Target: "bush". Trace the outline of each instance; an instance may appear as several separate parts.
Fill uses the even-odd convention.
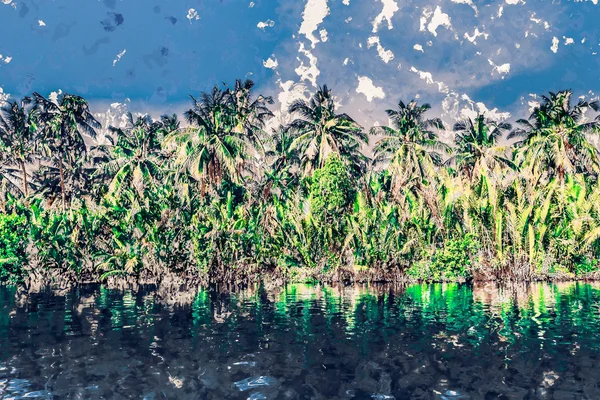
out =
[[[27,262],[27,257],[26,250],[29,238],[29,231],[27,228],[27,221],[25,217],[14,214],[0,214],[0,281],[19,282],[23,276],[23,267]]]
[[[451,239],[445,242],[442,249],[437,250],[430,258],[430,262],[422,261],[413,265],[408,269],[407,274],[413,278],[425,280],[453,280],[458,278],[462,278],[466,279],[472,277],[472,261],[481,246],[475,235],[468,234],[463,237],[458,239]]]
[[[574,267],[574,273],[579,276],[588,274],[594,272],[598,271],[598,259],[591,259],[587,257],[582,257],[575,260]]]
[[[315,171],[310,191],[311,212],[315,221],[321,225],[329,225],[342,222],[346,213],[354,201],[356,194],[348,174],[348,169],[338,156],[330,156],[322,169]]]

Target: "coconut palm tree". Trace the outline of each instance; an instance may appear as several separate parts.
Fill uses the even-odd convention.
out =
[[[266,121],[273,117],[273,114],[267,106],[274,103],[272,97],[266,97],[259,94],[255,99],[252,92],[255,85],[253,81],[247,80],[243,82],[237,78],[233,89],[227,90],[229,99],[232,117],[235,122],[234,131],[243,135],[254,145],[260,142],[260,134],[264,130]]]
[[[143,198],[147,190],[155,185],[159,184],[163,174],[162,167],[165,156],[162,150],[162,132],[171,128],[169,123],[166,128],[161,122],[153,121],[148,114],[139,116],[135,119],[129,111],[126,115],[126,124],[124,128],[109,127],[109,131],[116,136],[116,142],[112,150],[112,158],[98,170],[112,178],[108,190],[108,195],[115,200],[125,191],[137,194],[138,199]]]
[[[406,104],[400,100],[397,110],[386,110],[391,126],[380,126],[372,128],[372,135],[384,135],[376,144],[374,150],[376,163],[388,163],[388,170],[392,178],[392,190],[396,192],[407,183],[415,180],[419,183],[425,183],[435,175],[434,167],[442,164],[442,156],[440,151],[449,152],[449,147],[440,141],[436,130],[445,129],[442,122],[439,118],[425,119],[425,113],[432,107],[428,104],[419,105],[414,100]]]
[[[243,171],[249,150],[260,143],[259,136],[267,119],[273,115],[266,106],[273,101],[260,95],[255,100],[252,95],[253,81],[242,82],[238,80],[233,89],[214,87],[211,92],[203,92],[198,99],[190,95],[194,106],[183,115],[192,127],[181,130],[169,138],[169,144],[175,144],[179,149],[178,162],[191,176],[201,183],[203,194],[206,187],[220,187],[224,179],[236,183],[242,180]]]
[[[215,86],[210,93],[203,92],[198,100],[191,96],[194,106],[183,114],[191,127],[184,130],[174,138],[179,147],[179,162],[195,179],[201,182],[203,189],[207,185],[211,187],[220,186],[224,178],[237,182],[241,180],[241,169],[242,161],[245,156],[246,144],[238,132],[234,131],[234,125],[230,107],[229,94]]]
[[[522,119],[516,122],[522,126],[510,133],[509,138],[515,137],[521,139],[514,144],[518,150],[516,158],[527,171],[535,177],[546,175],[549,180],[557,176],[560,182],[564,183],[566,174],[577,172],[596,175],[600,172],[600,165],[597,149],[587,139],[586,135],[600,132],[600,115],[590,121],[586,121],[586,112],[590,109],[598,112],[599,106],[598,101],[588,102],[580,99],[576,105],[571,106],[572,91],[564,90],[556,93],[550,92],[550,96],[542,96],[542,103],[535,108],[528,120]]]
[[[95,119],[90,110],[88,102],[83,97],[64,93],[59,94],[55,100],[47,99],[38,93],[33,93],[34,104],[36,115],[36,123],[39,134],[39,144],[48,160],[58,168],[63,209],[66,209],[68,195],[65,183],[65,168],[75,163],[81,165],[80,158],[84,158],[87,152],[87,147],[84,137],[96,138],[96,129],[101,127],[100,123]]]
[[[5,155],[5,165],[10,166],[16,166],[20,169],[23,193],[27,198],[29,185],[26,167],[34,159],[35,147],[35,125],[32,120],[33,113],[31,105],[32,101],[30,97],[24,97],[20,102],[14,101],[8,102],[0,111],[0,149]]]
[[[297,150],[290,147],[294,140],[294,136],[288,127],[281,125],[272,130],[272,134],[265,140],[265,150],[264,157],[257,159],[252,176],[252,192],[256,194],[254,197],[266,200],[274,196],[281,200],[288,199],[295,191],[297,187],[299,176],[300,159]]]
[[[339,154],[354,173],[356,175],[365,168],[366,158],[360,151],[361,145],[368,142],[368,135],[364,133],[360,125],[353,120],[350,116],[344,113],[337,113],[335,102],[330,89],[325,85],[320,87],[308,102],[301,99],[297,100],[291,104],[288,110],[290,114],[294,114],[298,116],[288,126],[296,132],[297,136],[292,144],[291,149],[299,149],[301,156],[301,162],[305,175],[310,175],[317,169],[323,167],[331,154]]]
[[[453,130],[455,134],[455,145],[456,143],[455,155],[448,160],[456,162],[458,168],[464,172],[466,176],[470,179],[478,175],[481,169],[492,170],[496,164],[502,164],[511,168],[515,167],[512,161],[506,157],[506,146],[498,146],[498,142],[506,132],[509,132],[512,128],[511,124],[504,122],[498,122],[490,120],[480,113],[474,120],[467,118],[454,124]]]

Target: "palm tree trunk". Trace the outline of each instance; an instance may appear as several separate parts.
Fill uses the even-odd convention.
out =
[[[28,197],[28,193],[27,178],[25,165],[24,161],[21,161],[21,168],[23,176],[23,188],[25,197]]]
[[[66,211],[66,197],[64,179],[63,166],[62,157],[59,157],[59,165],[60,181],[61,189],[62,201],[62,205],[63,211]]]

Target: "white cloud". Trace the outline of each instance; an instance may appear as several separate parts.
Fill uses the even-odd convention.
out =
[[[446,93],[450,92],[448,87],[444,82],[440,81],[435,81],[431,72],[423,71],[417,69],[416,67],[412,66],[410,69],[411,72],[415,73],[423,80],[429,85],[434,84],[438,86],[438,91],[441,93]]]
[[[498,108],[489,109],[483,102],[476,102],[470,99],[468,95],[464,94],[460,97],[467,102],[464,106],[460,112],[461,117],[475,119],[478,114],[482,114],[488,118],[498,121],[505,121],[512,115],[508,112],[502,112],[498,110]]]
[[[197,11],[193,8],[190,8],[188,11],[186,18],[191,22],[194,20],[199,20],[200,18]]]
[[[489,64],[493,67],[493,70],[492,75],[495,70],[500,76],[501,74],[503,80],[505,78],[503,77],[509,73],[511,68],[511,64],[510,63],[506,63],[501,65],[497,65],[490,59],[488,59]]]
[[[537,24],[542,24],[546,30],[550,30],[550,26],[549,22],[545,21],[544,20],[540,18],[536,18],[536,14],[534,11],[531,15],[530,19],[531,21],[536,23]]]
[[[423,52],[424,54],[424,50],[422,46],[423,45],[418,44],[415,44],[413,47],[414,50]]]
[[[41,28],[42,27],[46,26],[46,24],[43,20],[39,19],[41,20],[38,20],[38,24]]]
[[[263,61],[263,66],[266,68],[275,70],[278,66],[278,62],[276,58],[272,57],[274,58],[269,58],[265,61]]]
[[[123,51],[119,53],[113,61],[113,68],[116,65],[125,54],[126,53],[126,49],[123,50]]]
[[[425,32],[425,29],[435,36],[437,36],[437,29],[442,26],[448,29],[452,29],[451,21],[449,15],[442,12],[440,6],[437,6],[435,10],[432,12],[430,7],[425,7],[422,12],[422,15],[420,19],[420,30]],[[430,21],[427,23],[428,19]]]
[[[299,34],[304,34],[306,38],[311,41],[311,47],[314,48],[319,39],[314,34],[318,27],[329,13],[330,10],[327,4],[327,0],[308,0],[302,15],[303,16],[303,20],[299,30]]]
[[[326,29],[324,28],[323,28],[319,31],[321,42],[327,42],[328,38],[328,33]]]
[[[300,65],[295,70],[296,74],[300,77],[300,80],[305,80],[310,81],[313,87],[317,87],[317,78],[320,73],[320,71],[317,66],[317,57],[312,54],[310,50],[305,48],[304,43],[299,43],[299,53],[303,54],[308,60],[310,64],[306,65],[301,61],[299,57]]]
[[[388,30],[393,29],[392,18],[395,13],[399,10],[399,8],[395,0],[380,0],[383,4],[383,8],[379,15],[374,19],[372,24],[373,28],[372,32],[377,33],[380,26],[385,19],[388,25]]]
[[[394,54],[391,50],[387,50],[382,46],[380,42],[380,38],[377,36],[371,36],[368,40],[367,42],[368,48],[374,46],[375,44],[380,58],[387,64],[387,63],[395,58]]]
[[[478,15],[478,11],[477,7],[473,4],[473,0],[452,0],[453,3],[461,4],[465,4],[471,6],[475,12],[476,17]]]
[[[4,92],[3,86],[2,88],[0,85],[0,106],[3,106],[8,100],[10,96],[10,94]]]
[[[476,41],[478,37],[483,36],[485,40],[487,40],[489,36],[489,34],[484,32],[480,32],[478,28],[476,27],[472,35],[469,35],[467,31],[464,34],[464,38],[465,38],[470,42],[476,45]]]
[[[62,94],[64,92],[60,89],[59,89],[56,91],[51,92],[49,96],[48,95],[48,99],[52,101],[53,102],[57,103],[58,101],[58,96]]]
[[[258,28],[264,31],[266,27],[274,27],[275,23],[275,22],[270,19],[267,20],[263,22],[262,21],[257,24],[257,28]]]
[[[557,53],[559,45],[559,40],[557,37],[553,37],[552,42],[552,44],[550,48],[553,53]]]
[[[386,97],[382,87],[375,86],[371,78],[364,76],[358,76],[358,85],[356,89],[356,93],[364,94],[369,102],[376,98],[382,99]]]
[[[484,102],[475,102],[466,94],[460,95],[455,92],[450,92],[442,102],[442,117],[446,120],[457,120],[467,118],[475,119],[478,114],[482,114],[486,117],[498,121],[504,121],[510,118],[511,114],[508,112],[502,112],[497,108],[489,109]]]

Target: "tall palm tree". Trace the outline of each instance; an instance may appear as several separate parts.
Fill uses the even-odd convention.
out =
[[[109,186],[108,193],[112,198],[117,198],[125,191],[137,194],[138,198],[143,198],[147,189],[159,183],[162,176],[162,164],[165,159],[161,144],[163,131],[172,128],[169,120],[167,128],[160,122],[153,121],[148,114],[139,116],[135,119],[129,111],[126,116],[126,126],[122,128],[109,127],[109,131],[116,136],[116,142],[112,150],[112,159],[105,163],[100,170],[112,178]]]
[[[512,127],[509,123],[493,121],[487,118],[483,114],[479,114],[474,120],[467,118],[454,124],[453,130],[455,134],[455,145],[456,143],[455,155],[448,161],[455,161],[460,170],[464,171],[465,175],[470,179],[478,175],[482,168],[488,170],[493,169],[495,164],[504,164],[514,169],[514,163],[506,157],[506,150],[505,146],[499,146],[498,142],[506,132],[510,131]]]
[[[181,125],[177,114],[167,115],[166,114],[161,116],[159,121],[160,125],[159,129],[163,137],[166,137],[171,134],[178,131],[180,129]]]
[[[331,154],[339,154],[355,174],[364,169],[366,158],[360,151],[361,145],[368,142],[368,135],[364,133],[360,125],[345,113],[337,113],[335,102],[330,89],[325,85],[319,88],[308,102],[301,99],[297,100],[291,104],[288,110],[290,114],[295,114],[299,116],[289,124],[290,128],[297,132],[297,136],[291,146],[292,149],[298,148],[301,154],[301,161],[305,175],[310,175],[315,170],[323,167]]]
[[[425,119],[425,113],[432,107],[428,104],[419,105],[414,100],[406,104],[399,100],[397,110],[386,110],[391,126],[381,126],[372,128],[372,134],[384,136],[376,144],[374,150],[376,163],[389,163],[388,170],[392,177],[392,190],[396,191],[402,186],[410,181],[417,181],[421,183],[428,181],[435,173],[434,167],[442,164],[442,156],[440,151],[449,151],[449,147],[440,141],[436,130],[445,129],[442,122],[439,118]]]
[[[58,167],[63,211],[67,205],[67,193],[65,183],[65,167],[75,162],[78,163],[81,158],[85,157],[87,150],[84,135],[95,138],[97,129],[101,127],[100,123],[95,119],[90,110],[88,102],[82,97],[65,93],[61,93],[55,101],[47,99],[38,93],[33,93],[33,97],[36,111],[36,122],[39,130],[40,144],[51,163]]]
[[[14,101],[8,102],[0,111],[0,149],[6,156],[6,165],[10,166],[13,165],[20,167],[23,194],[28,197],[28,175],[26,169],[26,165],[33,161],[35,150],[35,125],[32,121],[33,114],[31,105],[32,101],[30,97],[24,97],[20,102]]]
[[[269,119],[273,117],[273,114],[267,106],[274,103],[272,97],[266,97],[259,94],[255,99],[252,92],[255,85],[253,81],[247,80],[243,82],[237,79],[234,85],[233,89],[228,90],[230,106],[231,108],[232,118],[235,122],[234,131],[241,134],[245,135],[252,144],[260,143],[260,136],[265,126],[265,122]]]
[[[522,119],[517,121],[522,127],[511,132],[509,138],[515,137],[521,139],[514,144],[518,149],[517,158],[526,169],[535,176],[547,175],[548,179],[558,176],[560,182],[564,183],[566,174],[577,172],[597,175],[600,171],[600,165],[597,149],[588,140],[586,135],[592,133],[597,134],[600,129],[600,116],[596,116],[592,121],[585,121],[585,115],[588,109],[599,111],[599,105],[597,101],[589,102],[580,99],[576,105],[571,106],[572,91],[564,90],[556,93],[550,92],[550,96],[542,96],[542,103],[535,108],[528,120]]]
[[[238,80],[233,89],[214,87],[211,92],[203,92],[198,99],[192,96],[193,107],[183,114],[191,127],[181,130],[169,138],[169,142],[175,142],[179,149],[178,162],[192,177],[201,182],[203,194],[206,186],[213,187],[220,186],[224,179],[237,183],[242,180],[242,174],[248,151],[255,145],[260,143],[259,136],[267,119],[273,115],[266,106],[273,101],[260,95],[255,100],[252,95],[253,84],[250,80],[243,83]]]
[[[197,180],[201,182],[202,186],[219,186],[224,179],[229,179],[236,182],[241,178],[240,169],[245,153],[246,144],[239,133],[233,131],[234,126],[229,106],[229,94],[215,86],[210,93],[203,92],[199,99],[192,97],[193,107],[184,114],[187,121],[192,127],[183,131],[176,139],[181,146],[179,159],[183,167]]]
[[[274,129],[266,144],[265,159],[261,169],[256,175],[260,175],[257,180],[260,184],[260,190],[262,198],[266,200],[275,190],[281,200],[289,197],[294,189],[294,185],[298,182],[300,159],[297,149],[292,148],[294,137],[287,126],[280,126]]]

